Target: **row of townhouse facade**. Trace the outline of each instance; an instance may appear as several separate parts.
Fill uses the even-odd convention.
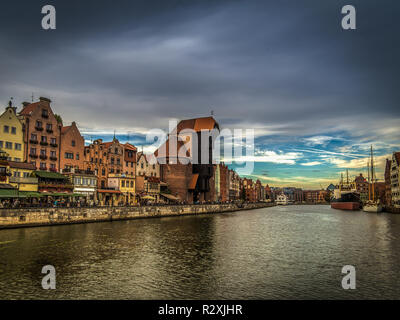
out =
[[[394,208],[398,210],[400,207],[400,183],[399,179],[400,173],[400,152],[393,152],[391,159],[386,159],[385,174],[384,173],[385,179],[384,187],[385,201],[385,206],[388,208]]]
[[[182,120],[170,134],[164,144],[152,154],[145,154],[129,143],[122,143],[114,136],[112,141],[95,140],[86,145],[76,122],[65,125],[60,116],[53,112],[51,99],[40,97],[38,101],[30,103],[24,102],[20,111],[10,103],[0,117],[0,156],[2,163],[0,167],[0,198],[9,194],[41,197],[69,197],[69,199],[80,199],[98,205],[132,205],[142,202],[174,202],[189,203],[245,201],[253,202],[271,199],[271,190],[261,184],[260,180],[254,181],[247,178],[242,178],[233,170],[223,163],[213,164],[213,149],[216,137],[210,136],[207,152],[208,162],[202,163],[203,151],[201,147],[202,131],[206,130],[219,132],[219,125],[213,117],[206,117]],[[192,132],[185,142],[176,139],[181,132],[188,129]],[[183,163],[174,160],[179,155],[183,149],[183,159],[192,160]],[[196,139],[198,143],[197,153],[193,153]],[[197,155],[198,159],[192,159]]]

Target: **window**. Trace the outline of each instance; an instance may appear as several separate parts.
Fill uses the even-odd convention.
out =
[[[125,180],[122,180],[121,183],[121,187],[125,187]]]
[[[46,143],[47,141],[47,136],[41,136],[41,142]]]
[[[141,169],[143,169],[144,168],[143,161],[141,164]]]
[[[51,140],[51,144],[55,145],[56,143],[56,138],[51,138],[50,142]]]
[[[29,177],[29,172],[23,172],[23,177],[25,178]]]
[[[66,152],[65,154],[65,158],[68,159],[73,159],[74,158],[73,153]],[[93,162],[93,157],[92,160]]]
[[[102,172],[103,177],[105,174],[105,169],[103,167]]]
[[[20,177],[21,176],[21,172],[15,171],[14,170],[13,176],[16,177]]]
[[[4,128],[3,132],[5,133],[9,133],[9,126],[5,125],[4,124]]]
[[[21,162],[21,158],[14,158],[14,161],[17,162]]]
[[[76,160],[79,160],[79,153],[77,153],[76,156]],[[97,162],[97,157],[96,159],[96,164]]]
[[[47,117],[48,117],[48,110],[46,109],[42,109],[42,116]]]
[[[52,124],[51,123],[47,123],[46,126],[46,130],[51,131],[52,131]]]
[[[130,186],[131,184],[131,188],[133,188],[133,181],[131,181]]]
[[[32,155],[36,155],[36,148],[31,148],[30,151],[31,156]]]
[[[31,135],[31,140],[32,140],[36,141],[37,139],[37,135],[33,133]]]
[[[54,157],[56,157],[56,152],[54,151],[50,151],[50,157],[56,158]]]
[[[16,127],[11,127],[11,134],[16,134]]]
[[[8,149],[12,149],[12,142],[6,142],[5,148]]]
[[[74,148],[75,144],[75,140],[72,140],[71,143],[71,144]]]
[[[3,141],[0,141],[0,148],[3,148]]]
[[[42,128],[42,122],[37,120],[36,123],[36,127],[38,128]]]
[[[46,150],[45,149],[41,149],[40,152],[41,156],[46,156]]]
[[[54,163],[51,163],[50,165],[50,169],[55,170],[56,168]]]
[[[22,145],[18,143],[15,143],[15,150],[21,151],[20,150],[22,149]]]
[[[46,163],[42,162],[40,162],[40,169],[45,170],[46,168]]]

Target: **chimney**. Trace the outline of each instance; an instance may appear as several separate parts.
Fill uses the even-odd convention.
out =
[[[23,107],[25,107],[31,103],[24,101],[26,102],[22,102]]]
[[[51,100],[48,98],[44,97],[40,97],[39,99],[40,101],[44,101],[50,103],[51,103]]]

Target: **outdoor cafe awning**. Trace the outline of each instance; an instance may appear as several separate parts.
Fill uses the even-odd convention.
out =
[[[177,197],[170,194],[161,193],[161,197],[162,196],[168,199],[169,200],[175,201],[179,201],[181,200]]]
[[[147,195],[142,197],[141,198],[141,199],[148,200],[155,200],[155,198],[151,196]]]

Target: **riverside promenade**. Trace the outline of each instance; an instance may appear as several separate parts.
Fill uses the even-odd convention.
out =
[[[240,204],[230,203],[228,204],[209,204],[187,205],[173,205],[153,206],[131,207],[92,207],[58,208],[34,208],[12,209],[0,209],[0,229],[53,225],[99,222],[161,217],[220,213],[254,209],[275,206],[270,203],[246,203]]]

